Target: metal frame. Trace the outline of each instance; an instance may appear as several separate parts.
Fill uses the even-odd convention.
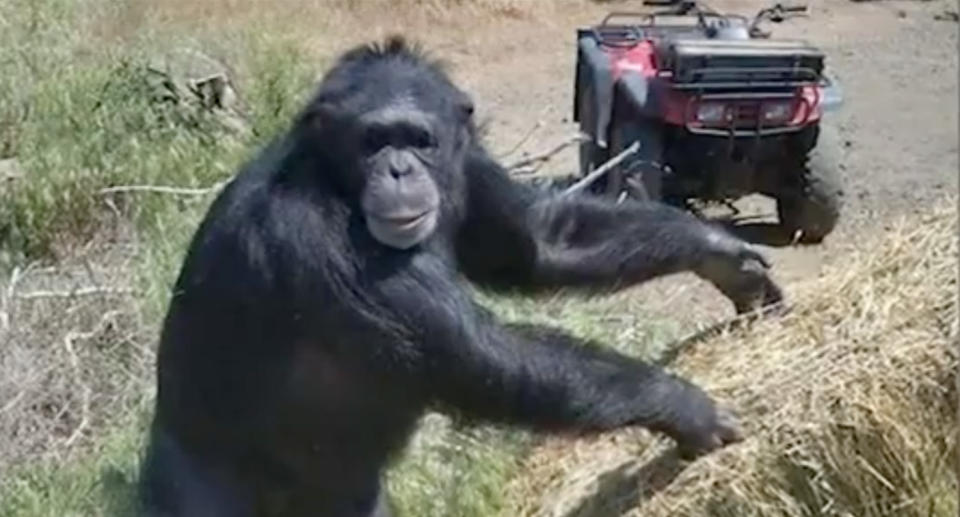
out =
[[[682,90],[697,89],[754,88],[765,87],[771,88],[780,87],[797,87],[820,83],[823,75],[810,67],[725,67],[719,68],[699,67],[685,71],[681,71],[679,75],[684,77],[689,76],[697,77],[680,82],[675,82],[679,78],[677,70],[665,72],[661,77],[671,76],[673,88]],[[743,75],[746,79],[721,82],[710,82],[709,75]],[[792,77],[782,80],[753,80],[754,75],[786,74]]]
[[[810,117],[813,112],[813,107],[819,99],[812,104],[803,96],[796,93],[722,93],[707,94],[701,93],[690,97],[684,109],[684,126],[686,130],[694,134],[716,136],[723,136],[732,138],[741,137],[754,137],[758,139],[765,136],[793,133],[801,131],[809,125]],[[726,127],[700,127],[692,125],[691,111],[694,105],[713,100],[757,100],[758,114],[756,127],[752,129],[735,128],[732,122]],[[764,101],[774,99],[794,99],[798,104],[798,109],[804,109],[804,117],[799,123],[784,126],[764,127],[762,117]]]

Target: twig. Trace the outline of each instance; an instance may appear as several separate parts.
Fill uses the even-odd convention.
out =
[[[166,194],[192,196],[202,196],[217,191],[223,187],[227,182],[223,181],[206,188],[189,188],[154,185],[124,185],[105,188],[100,190],[99,193],[104,195],[106,194],[128,192],[144,192]]]
[[[536,123],[531,128],[510,150],[498,156],[497,159],[504,159],[516,152],[541,128],[546,124],[543,118],[548,111],[553,107],[549,105],[543,108]]]
[[[581,133],[562,142],[549,150],[518,161],[506,167],[512,171],[533,165],[545,162],[568,147],[589,138]],[[537,168],[533,168],[530,172],[535,172]]]
[[[75,381],[81,389],[81,418],[78,425],[64,443],[68,448],[78,439],[89,424],[90,403],[92,391],[88,385],[84,382],[79,358],[74,347],[75,341],[82,339],[91,339],[104,330],[108,324],[122,312],[114,310],[103,314],[98,323],[90,330],[86,332],[71,331],[66,334],[63,341],[64,348],[68,355],[75,377]]]
[[[665,365],[671,363],[682,353],[697,344],[725,333],[755,322],[764,317],[771,316],[782,316],[788,314],[791,309],[785,302],[777,302],[760,308],[756,310],[740,314],[707,327],[669,345],[657,362],[658,364]]]
[[[638,152],[640,148],[640,142],[634,142],[633,144],[613,158],[608,161],[568,188],[560,196],[572,196],[586,189],[598,179],[627,158]]]
[[[6,290],[0,297],[0,330],[8,330],[10,326],[10,314],[11,310],[9,305],[15,294],[16,287],[22,277],[22,273],[20,267],[14,267],[10,280]]]
[[[15,295],[16,299],[27,300],[49,298],[67,298],[96,295],[131,294],[135,292],[133,289],[127,288],[86,287],[67,291],[59,291],[41,290]]]
[[[21,391],[8,401],[0,410],[0,414],[2,414],[11,411],[26,395],[26,391]]]

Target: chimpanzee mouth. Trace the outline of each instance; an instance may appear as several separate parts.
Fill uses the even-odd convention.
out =
[[[380,219],[390,225],[400,228],[405,228],[414,226],[423,220],[429,215],[430,211],[429,211],[413,215],[394,215],[386,217],[377,217]]]
[[[436,210],[432,208],[425,211],[417,213],[406,212],[387,215],[377,215],[371,214],[372,218],[377,220],[379,223],[401,230],[411,229],[425,221]]]
[[[432,234],[437,224],[437,216],[438,212],[435,207],[422,212],[406,212],[387,215],[368,214],[367,221],[367,226],[374,238],[384,244],[395,248],[406,249],[422,241]]]

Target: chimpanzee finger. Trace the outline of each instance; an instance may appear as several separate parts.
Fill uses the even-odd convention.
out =
[[[754,261],[762,265],[764,269],[768,269],[772,267],[772,262],[762,253],[754,247],[749,245],[744,245],[741,251],[740,256],[741,260],[748,261]]]
[[[738,419],[734,412],[730,409],[720,407],[717,411],[717,429],[716,433],[722,444],[725,445],[738,442],[743,441],[744,435]]]

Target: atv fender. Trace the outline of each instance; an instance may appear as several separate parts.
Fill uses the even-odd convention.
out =
[[[586,127],[597,146],[604,149],[608,148],[607,131],[610,122],[614,88],[614,83],[612,66],[607,56],[599,49],[595,40],[589,37],[581,37],[578,42],[578,65],[576,69],[574,107],[574,121],[581,123],[581,127]],[[581,113],[579,100],[581,95],[591,95],[590,100],[594,109]]]
[[[824,112],[830,112],[839,110],[844,103],[843,91],[841,86],[835,77],[824,74],[824,93],[822,103]]]
[[[650,108],[650,82],[644,77],[636,72],[625,72],[617,85],[620,91],[616,94],[622,95],[633,113],[640,115],[647,115]]]
[[[652,201],[661,201],[663,194],[663,173],[662,167],[663,143],[663,127],[659,120],[652,116],[657,108],[655,90],[649,87],[651,83],[641,75],[634,72],[626,72],[616,85],[611,130],[611,154],[619,153],[635,142],[639,142],[640,146],[636,154],[628,158],[618,167],[611,171],[607,191],[617,196],[624,186],[636,197]]]

